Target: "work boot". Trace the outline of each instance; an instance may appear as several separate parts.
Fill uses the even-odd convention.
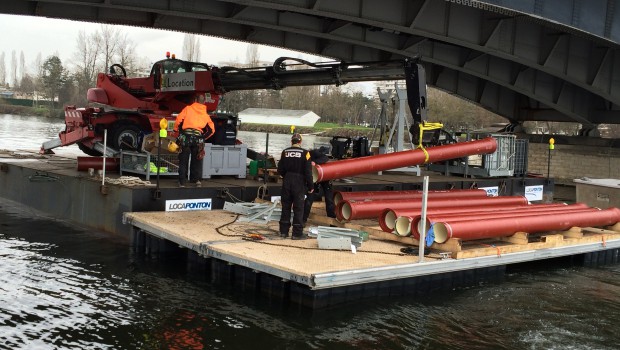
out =
[[[296,236],[294,235],[290,238],[293,240],[304,240],[308,239],[308,236],[304,235]]]
[[[195,182],[195,186],[197,187],[201,187],[201,180],[200,182],[199,180]]]
[[[288,238],[288,234],[280,234],[280,237],[284,239],[287,239]]]
[[[185,184],[184,183],[180,183],[179,181],[178,186],[178,187],[183,188],[185,187]]]

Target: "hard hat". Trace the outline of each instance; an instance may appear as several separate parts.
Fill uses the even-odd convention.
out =
[[[295,144],[300,143],[301,143],[302,139],[302,138],[301,134],[297,133],[294,133],[291,138],[291,142]]]
[[[177,153],[179,149],[179,147],[176,142],[170,141],[169,140],[168,146],[167,148],[169,152],[173,153]]]
[[[160,129],[167,129],[168,125],[168,121],[164,118],[162,118],[159,122]]]

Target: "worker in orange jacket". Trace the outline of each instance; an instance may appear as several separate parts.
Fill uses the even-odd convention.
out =
[[[216,130],[213,122],[207,111],[205,103],[205,93],[195,95],[193,103],[185,107],[177,116],[174,126],[174,131],[180,133],[177,142],[181,150],[179,157],[179,187],[185,187],[185,184],[188,179],[188,164],[191,168],[189,170],[189,181],[199,187],[202,176],[202,159],[204,155],[204,142],[212,136]]]

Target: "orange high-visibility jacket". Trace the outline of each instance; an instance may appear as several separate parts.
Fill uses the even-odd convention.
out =
[[[176,119],[174,126],[174,131],[179,131],[179,125],[183,122],[183,129],[194,129],[202,131],[208,124],[211,131],[211,135],[205,135],[207,139],[211,137],[214,134],[215,130],[214,124],[207,112],[206,105],[195,102],[194,103],[185,107],[179,114]]]

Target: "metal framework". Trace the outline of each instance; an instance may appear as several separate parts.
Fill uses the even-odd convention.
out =
[[[620,40],[619,11],[615,11],[617,1],[545,0],[350,0],[335,1],[315,0],[213,0],[191,1],[155,0],[14,0],[0,2],[0,13],[48,17],[176,30],[281,47],[348,61],[386,60],[419,56],[426,68],[428,84],[463,97],[516,123],[528,120],[579,122],[587,129],[601,123],[620,123],[620,78],[618,46]]]

